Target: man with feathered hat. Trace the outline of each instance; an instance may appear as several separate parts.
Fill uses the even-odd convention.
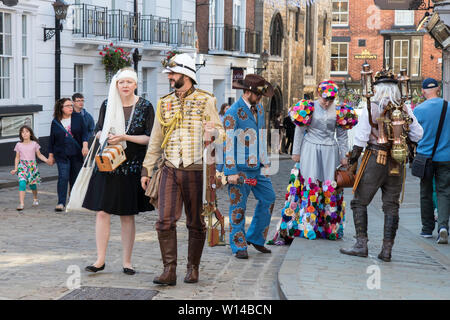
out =
[[[158,102],[156,116],[151,137],[144,161],[141,182],[145,189],[153,173],[153,168],[163,152],[165,160],[160,179],[158,203],[159,217],[156,226],[164,268],[163,273],[152,281],[157,284],[176,285],[177,243],[176,222],[180,219],[183,204],[186,212],[186,224],[189,231],[187,272],[183,282],[190,283],[197,283],[199,278],[199,266],[206,235],[206,228],[202,212],[202,199],[204,134],[210,136],[218,136],[218,141],[222,140],[223,128],[216,107],[216,98],[210,93],[193,86],[197,84],[195,62],[193,58],[187,54],[181,53],[169,53],[168,57],[163,61],[164,71],[167,75],[170,84],[175,90],[163,97]]]
[[[350,159],[350,164],[357,162],[360,155],[365,147],[364,156],[361,165],[364,169],[360,168],[358,174],[361,178],[357,185],[351,205],[356,233],[356,242],[352,248],[340,248],[341,253],[355,256],[368,257],[368,243],[367,227],[368,223],[367,208],[377,191],[381,188],[384,217],[384,235],[382,249],[377,258],[387,262],[391,260],[391,252],[399,222],[399,212],[400,196],[402,189],[404,170],[404,165],[395,160],[392,153],[393,143],[386,138],[386,131],[377,120],[387,116],[389,109],[403,105],[403,110],[412,120],[407,133],[410,139],[415,142],[419,141],[423,134],[423,130],[414,116],[410,107],[403,103],[397,80],[392,72],[386,68],[375,74],[374,93],[370,107],[364,109],[355,128],[354,144]]]

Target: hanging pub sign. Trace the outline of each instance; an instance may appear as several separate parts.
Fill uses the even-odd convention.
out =
[[[366,49],[364,50],[363,50],[361,54],[354,55],[354,58],[357,59],[368,60],[377,59],[377,55],[375,54],[370,53],[370,51]]]
[[[375,4],[379,9],[384,10],[416,10],[423,6],[425,1],[427,0],[375,0]]]
[[[244,79],[244,68],[233,67],[232,70],[233,71],[232,76],[232,81],[239,81]],[[234,86],[233,89],[235,89]]]

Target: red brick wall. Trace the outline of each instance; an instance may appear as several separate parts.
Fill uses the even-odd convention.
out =
[[[369,50],[371,54],[377,55],[377,60],[367,60],[375,72],[383,67],[384,44],[383,37],[379,31],[394,29],[395,21],[395,12],[392,10],[380,10],[374,7],[374,0],[349,0],[349,28],[333,28],[332,33],[333,37],[340,36],[352,37],[349,46],[349,77],[351,77],[351,81],[359,81],[360,77],[361,66],[364,60],[354,59],[355,55],[361,54],[364,49]],[[421,78],[433,77],[440,81],[442,77],[442,64],[438,63],[438,59],[442,57],[441,50],[435,48],[433,39],[427,34],[424,34],[422,44],[421,69]],[[416,26],[424,15],[425,11],[415,11],[415,22]],[[366,47],[358,47],[358,39],[366,39]],[[349,81],[348,76],[344,77],[333,76],[332,78],[337,81],[345,80]],[[378,15],[379,24],[376,23]]]
[[[233,25],[233,1],[231,0],[224,0],[224,21],[225,25]]]
[[[208,42],[209,14],[209,0],[196,0],[196,29],[198,41],[198,45],[199,53],[208,53],[208,47],[209,43]]]
[[[255,0],[247,0],[246,3],[246,28],[252,31],[256,30],[255,29]]]

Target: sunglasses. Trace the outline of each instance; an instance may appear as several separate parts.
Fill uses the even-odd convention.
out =
[[[331,102],[335,100],[335,97],[329,97],[325,98],[326,101],[330,101]]]
[[[194,72],[196,72],[196,71],[188,66],[184,65],[185,64],[180,64],[176,62],[172,59],[168,61],[167,60],[163,60],[162,63],[163,67],[166,68],[173,68],[177,66],[184,68],[185,68]]]

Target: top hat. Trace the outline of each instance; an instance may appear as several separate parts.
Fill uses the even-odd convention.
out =
[[[395,76],[393,72],[388,67],[387,69],[383,68],[375,74],[374,79],[375,77],[374,85],[376,85],[380,83],[389,83],[398,84],[398,82],[395,78]]]
[[[272,97],[274,93],[274,90],[271,84],[262,77],[258,75],[254,74],[249,74],[242,80],[238,80],[233,82],[233,89],[239,89],[248,90],[257,94],[262,95],[266,97]]]

